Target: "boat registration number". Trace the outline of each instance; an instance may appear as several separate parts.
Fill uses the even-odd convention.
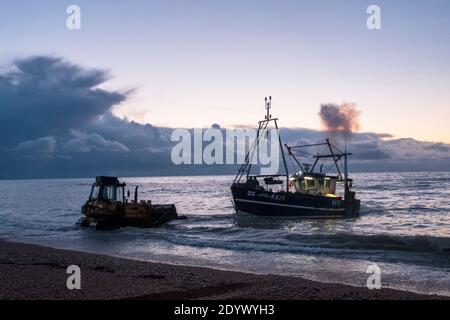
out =
[[[284,195],[279,195],[273,194],[272,196],[271,194],[271,199],[278,201],[284,201],[285,197]]]
[[[332,206],[340,206],[341,204],[341,200],[333,200],[332,202]]]

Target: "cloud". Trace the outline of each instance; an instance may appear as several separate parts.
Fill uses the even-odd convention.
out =
[[[121,119],[114,115],[109,111],[95,119],[81,128],[87,132],[94,133],[98,133],[105,137],[112,140],[117,141],[125,145],[129,148],[134,150],[145,149],[168,146],[169,140],[161,135],[160,129],[149,124],[141,124],[125,119]]]
[[[50,154],[55,152],[57,143],[56,139],[51,136],[46,137],[42,137],[35,140],[31,140],[22,142],[10,149],[13,151],[17,151],[22,152],[27,154],[31,153],[46,154]]]
[[[9,146],[38,137],[47,136],[60,136],[68,133],[69,128],[78,128],[102,115],[113,106],[125,100],[126,94],[119,92],[110,92],[97,88],[110,77],[106,71],[91,69],[87,70],[72,64],[60,58],[45,56],[38,56],[18,60],[14,62],[8,73],[0,75],[0,145]]]
[[[445,153],[450,153],[450,145],[441,143],[438,143],[434,144],[427,145],[423,148],[433,151],[435,151]]]
[[[390,157],[390,155],[378,149],[373,149],[375,150],[362,151],[358,151],[356,154],[356,159],[369,160],[374,160],[389,159]]]
[[[122,119],[112,114],[112,108],[125,100],[127,96],[126,92],[101,90],[99,86],[105,83],[110,77],[108,71],[95,69],[88,69],[71,63],[61,58],[46,56],[35,56],[27,58],[15,60],[7,73],[0,74],[0,150],[10,149],[18,144],[24,143],[38,138],[51,136],[56,137],[53,151],[68,153],[76,152],[105,151],[153,150],[157,148],[167,148],[169,144],[168,138],[161,135],[159,129],[149,124],[140,124],[126,119]]]
[[[96,133],[90,134],[83,133],[76,130],[70,130],[73,137],[66,142],[62,146],[62,151],[67,153],[78,152],[103,151],[122,152],[126,152],[130,149],[120,142],[108,140]]]
[[[450,170],[450,145],[442,143],[435,143],[418,141],[410,138],[392,139],[392,135],[367,132],[358,132],[352,134],[352,138],[347,141],[347,148],[353,155],[350,161],[352,167],[362,171],[414,170]],[[308,129],[295,128],[297,129],[281,128],[282,139],[290,145],[312,144],[333,135],[335,133],[324,132]],[[342,147],[342,140],[339,145]],[[317,150],[311,150],[310,151],[317,152]]]
[[[141,124],[117,117],[112,112],[113,107],[124,101],[130,92],[120,91],[108,91],[99,87],[110,79],[109,71],[86,68],[72,63],[62,58],[50,56],[34,56],[16,60],[4,70],[8,70],[0,75],[0,166],[4,169],[0,173],[0,178],[9,177],[34,177],[83,175],[88,172],[107,173],[115,172],[119,174],[125,172],[132,174],[151,167],[163,170],[157,165],[170,162],[166,151],[171,147],[167,135],[162,135],[159,129],[149,124]]]

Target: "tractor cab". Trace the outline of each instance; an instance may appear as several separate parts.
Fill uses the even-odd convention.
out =
[[[116,202],[125,203],[125,195],[124,191],[126,184],[124,183],[120,183],[117,177],[97,176],[95,182],[92,186],[91,192],[89,198],[89,200],[93,201],[97,200],[109,202]]]

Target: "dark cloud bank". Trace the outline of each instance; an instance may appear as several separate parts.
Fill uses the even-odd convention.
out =
[[[119,118],[111,113],[112,107],[124,101],[129,93],[102,90],[98,87],[110,78],[107,71],[86,69],[55,57],[41,56],[16,60],[0,77],[0,179],[19,178],[87,177],[103,174],[125,176],[201,174],[223,174],[235,172],[236,166],[175,166],[171,164],[170,155],[172,144],[170,140],[171,129],[154,127]],[[353,133],[350,145],[354,155],[351,165],[352,171],[399,171],[422,170],[450,170],[450,144],[420,142],[413,139],[386,139],[387,135],[368,133]],[[281,130],[283,139],[289,143],[311,142],[324,137],[324,132],[306,129],[285,129]]]

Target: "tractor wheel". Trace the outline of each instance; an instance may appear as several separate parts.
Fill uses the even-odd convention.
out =
[[[85,218],[81,221],[80,226],[82,228],[87,228],[89,227],[91,222],[90,221],[88,218]]]

